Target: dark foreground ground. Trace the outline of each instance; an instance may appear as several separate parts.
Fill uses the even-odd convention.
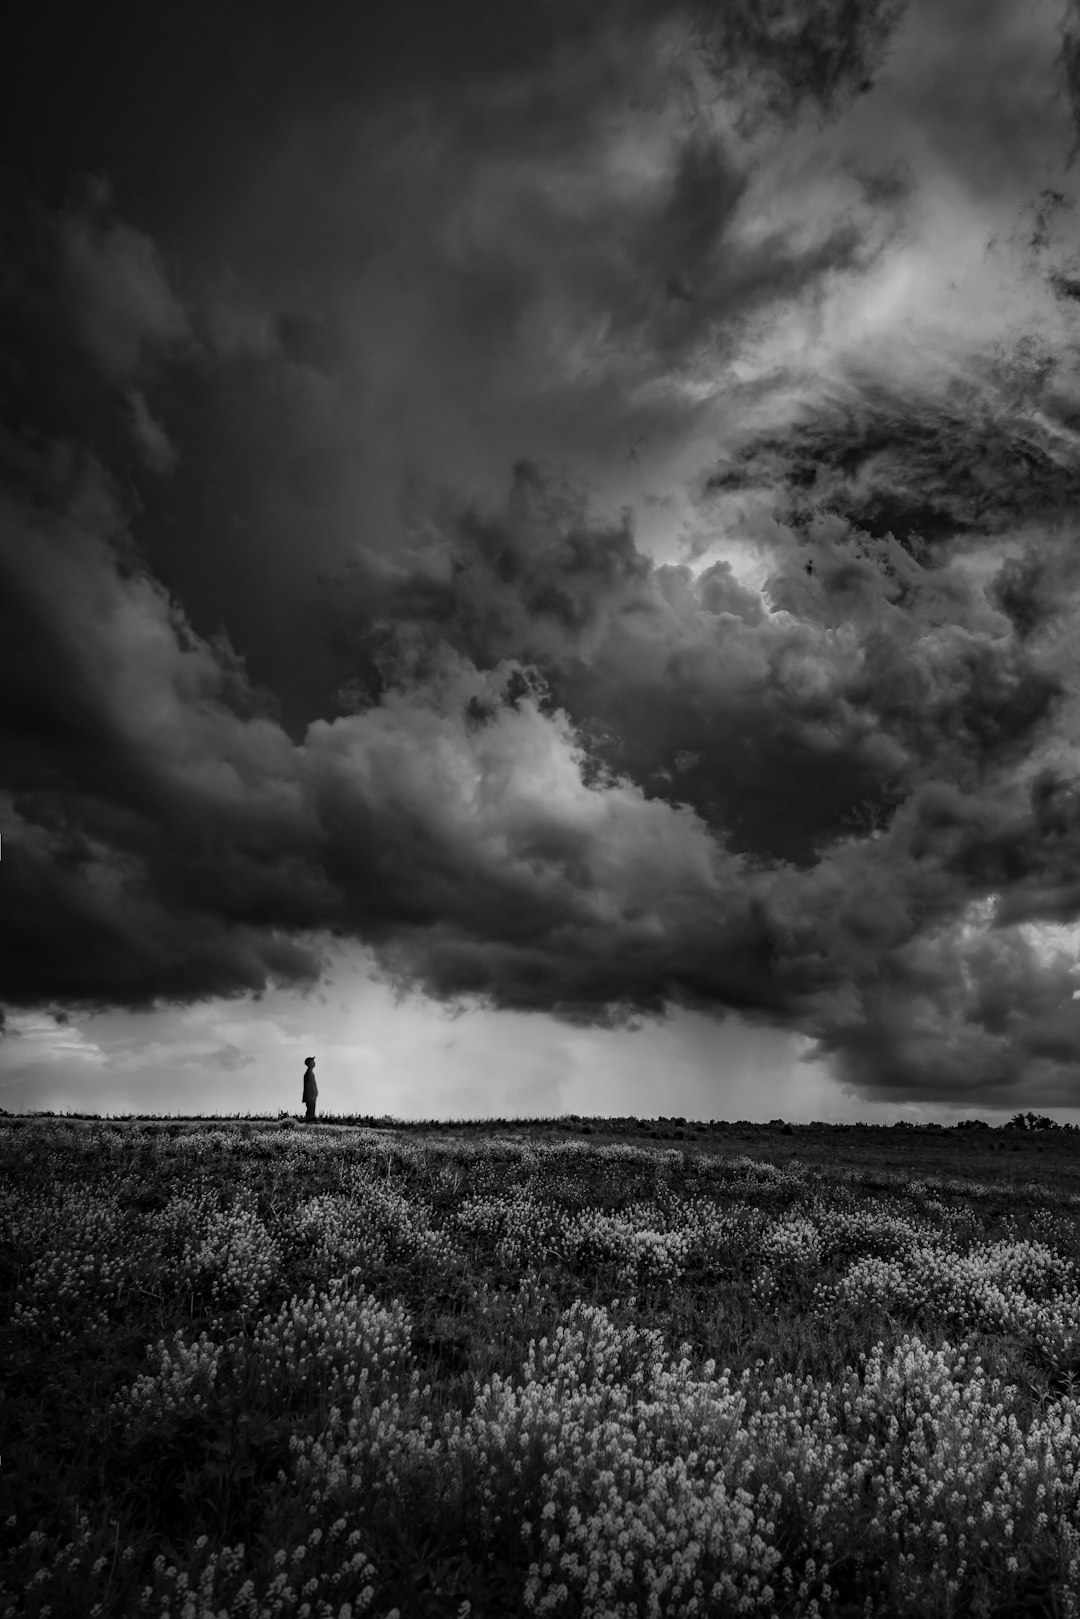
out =
[[[577,1118],[440,1122],[286,1114],[192,1118],[0,1115],[0,1546],[0,1619],[359,1619],[512,1619],[541,1611],[557,1619],[856,1619],[1080,1619],[1080,1131],[836,1126]],[[601,1602],[589,1570],[620,1593]]]

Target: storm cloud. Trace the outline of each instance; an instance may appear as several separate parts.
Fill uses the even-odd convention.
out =
[[[1076,218],[1066,170],[1076,102],[1072,12],[863,4],[665,6],[541,7],[513,26],[487,5],[465,6],[452,39],[433,14],[327,12],[327,31],[278,18],[239,20],[197,119],[145,41],[172,127],[132,88],[108,116],[75,94],[92,164],[24,129],[24,148],[6,177],[0,520],[0,912],[10,949],[1,993],[8,1008],[144,1007],[321,983],[330,940],[353,940],[400,991],[608,1026],[682,1007],[797,1031],[864,1097],[1066,1103],[1080,1081],[1077,498],[1080,469]],[[171,21],[193,50],[206,25]]]

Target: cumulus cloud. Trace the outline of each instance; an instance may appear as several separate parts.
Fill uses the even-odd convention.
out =
[[[262,779],[268,820],[290,815],[286,740],[266,721],[235,725],[228,703],[237,681],[208,645],[194,637],[160,585],[132,566],[111,485],[91,462],[71,506],[60,512],[32,511],[5,498],[0,526],[0,569],[4,577],[5,774],[4,825],[11,851],[3,889],[6,917],[23,955],[8,992],[17,1004],[41,993],[50,999],[139,1005],[162,993],[183,1000],[206,994],[260,989],[273,970],[299,980],[317,975],[316,955],[294,941],[265,934],[246,916],[227,926],[228,899],[210,915],[168,882],[174,843],[180,855],[212,836],[224,850],[233,816],[249,827],[236,845],[237,872],[265,835],[255,832],[243,781]],[[207,793],[219,803],[213,834],[188,814]],[[286,864],[275,880],[288,889],[292,878]],[[276,780],[275,758],[286,766],[285,779]],[[164,884],[154,893],[153,867]]]
[[[68,667],[49,666],[54,689],[82,696],[59,792],[39,785],[7,799],[9,923],[19,944],[12,999],[136,1005],[253,989],[265,982],[317,982],[319,931],[363,940],[392,981],[431,994],[603,1023],[675,1005],[742,1012],[809,1033],[865,1089],[953,1087],[966,1061],[1004,1098],[1025,1063],[1062,1085],[1075,1028],[1073,959],[1023,932],[1033,917],[1076,915],[1076,805],[1047,767],[1027,779],[1009,748],[1026,736],[1025,769],[1038,759],[1047,713],[1011,705],[1006,621],[969,585],[955,585],[950,605],[970,622],[905,662],[934,622],[917,618],[917,564],[897,545],[915,607],[899,611],[896,580],[864,558],[843,636],[830,621],[828,565],[817,608],[732,612],[729,577],[653,567],[625,534],[565,524],[567,491],[548,492],[547,547],[523,545],[542,480],[522,468],[493,554],[529,602],[543,638],[545,584],[554,632],[523,661],[505,655],[497,611],[479,614],[436,613],[439,635],[397,613],[379,694],[355,695],[353,712],[313,723],[299,746],[243,692],[243,675],[200,639],[152,579],[122,576],[107,532],[117,513],[99,488],[99,535],[90,537],[87,494],[79,529],[58,519],[33,534],[39,590],[23,579],[23,610],[61,626]],[[621,670],[665,713],[675,657],[685,658],[676,707],[737,709],[748,731],[788,727],[772,767],[772,838],[739,834],[733,815],[699,813],[689,802],[665,724],[638,728],[635,748],[655,766],[646,785],[590,749],[588,722],[605,723],[583,669],[609,661],[612,688]],[[858,759],[873,787],[892,787],[865,823],[856,811],[800,860],[776,852],[780,829],[806,826],[804,777],[793,794],[788,759],[798,745],[842,778],[845,757]],[[755,785],[720,765],[709,737],[710,791],[752,806]],[[977,686],[994,666],[1005,718],[994,720],[995,691]],[[523,578],[511,563],[515,542],[530,561]],[[462,567],[462,590],[476,593],[478,580]],[[468,516],[462,532],[492,535]]]

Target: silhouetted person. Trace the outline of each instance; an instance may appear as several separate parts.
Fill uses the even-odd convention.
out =
[[[318,1092],[315,1075],[315,1057],[308,1057],[306,1061],[306,1065],[303,1083],[303,1092],[302,1099],[307,1108],[306,1120],[310,1122],[315,1120],[315,1108]]]

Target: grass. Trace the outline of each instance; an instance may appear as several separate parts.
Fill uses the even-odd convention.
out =
[[[5,1367],[0,1517],[9,1554],[0,1584],[0,1617],[296,1615],[302,1618],[556,1615],[918,1615],[922,1619],[1080,1614],[1080,1234],[1080,1133],[687,1123],[682,1120],[439,1121],[97,1118],[0,1116],[0,1347]]]

